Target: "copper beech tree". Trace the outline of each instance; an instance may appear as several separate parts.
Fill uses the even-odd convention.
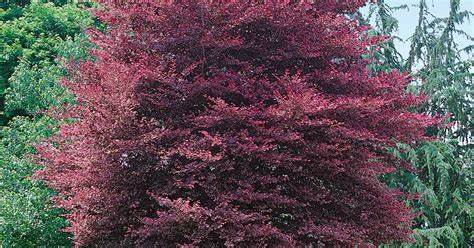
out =
[[[56,117],[68,120],[58,135],[39,147],[39,159],[46,168],[38,174],[58,192],[57,203],[67,210],[76,246],[137,247],[264,247],[371,246],[388,242],[409,240],[411,220],[414,215],[403,203],[403,194],[382,184],[377,177],[404,165],[386,151],[397,142],[412,144],[424,139],[424,128],[436,124],[436,120],[408,111],[422,101],[420,97],[404,93],[410,78],[397,72],[372,74],[365,68],[370,61],[361,56],[381,38],[367,38],[365,27],[347,16],[366,3],[362,0],[278,1],[233,0],[227,1],[183,0],[169,1],[147,0],[131,1],[101,1],[102,9],[96,14],[107,26],[106,32],[90,31],[89,36],[98,48],[93,53],[95,60],[71,66],[71,77],[64,83],[77,97],[77,104],[56,111]]]

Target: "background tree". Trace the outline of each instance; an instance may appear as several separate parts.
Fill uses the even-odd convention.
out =
[[[58,84],[59,79],[66,75],[62,60],[77,60],[86,56],[85,50],[87,43],[82,31],[92,23],[91,15],[74,4],[63,4],[43,3],[43,1],[27,2],[15,2],[7,1],[0,10],[0,121],[2,125],[0,133],[0,247],[46,247],[70,245],[70,235],[60,231],[67,225],[67,221],[62,217],[63,211],[55,208],[50,198],[55,194],[42,183],[29,177],[40,168],[29,160],[29,155],[34,152],[33,143],[53,134],[56,130],[57,122],[51,118],[43,116],[42,112],[52,106],[57,106],[65,102],[70,102],[74,99]]]
[[[472,223],[473,219],[472,206],[472,164],[473,158],[472,145],[473,116],[472,45],[460,47],[457,41],[461,37],[472,42],[474,38],[458,27],[474,13],[467,11],[460,11],[460,0],[451,0],[449,16],[444,18],[437,17],[430,13],[429,6],[425,0],[420,0],[418,5],[393,7],[388,5],[389,1],[379,1],[372,5],[369,17],[375,24],[375,30],[384,35],[393,37],[398,27],[397,20],[390,14],[401,8],[417,7],[419,11],[419,21],[410,42],[411,49],[407,58],[403,58],[397,51],[392,39],[388,40],[374,56],[380,62],[373,64],[372,69],[379,70],[394,68],[412,73],[415,82],[409,87],[409,91],[422,92],[429,96],[429,100],[415,111],[431,114],[449,116],[445,122],[452,124],[445,128],[433,128],[428,131],[439,136],[440,141],[426,143],[416,149],[400,144],[401,151],[393,151],[399,156],[409,160],[418,170],[418,176],[411,172],[403,171],[385,177],[390,186],[397,187],[401,186],[407,191],[421,195],[418,199],[414,199],[409,202],[420,214],[416,219],[415,227],[417,243],[403,245],[409,247],[472,247]]]
[[[396,240],[408,240],[412,215],[400,200],[401,193],[388,188],[378,180],[379,176],[403,165],[385,149],[398,141],[413,145],[424,138],[424,128],[438,122],[426,116],[408,111],[423,100],[419,97],[404,92],[409,80],[406,75],[393,71],[372,75],[366,68],[370,60],[360,58],[379,39],[366,37],[364,27],[345,15],[354,12],[366,1],[317,1],[313,4],[285,1],[160,1],[103,1],[105,10],[98,15],[108,26],[106,33],[92,32],[93,41],[100,48],[93,52],[97,60],[72,67],[73,76],[66,84],[77,97],[78,104],[59,111],[56,116],[76,122],[64,124],[60,133],[41,148],[40,159],[46,167],[41,174],[60,194],[59,203],[68,210],[76,245],[168,247],[193,245],[207,247],[237,246],[248,247],[297,247],[313,245],[341,246],[379,244]]]

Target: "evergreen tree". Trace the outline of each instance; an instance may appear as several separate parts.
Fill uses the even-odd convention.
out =
[[[379,62],[372,67],[379,69],[394,68],[411,73],[415,82],[409,87],[410,91],[427,94],[430,98],[417,111],[433,115],[449,116],[445,121],[452,124],[443,129],[433,128],[427,132],[438,135],[440,141],[426,143],[416,149],[402,144],[398,145],[402,148],[394,151],[398,156],[410,161],[417,169],[416,173],[403,171],[385,177],[390,186],[397,187],[401,186],[407,191],[416,194],[420,197],[409,202],[420,215],[415,219],[416,243],[403,245],[409,247],[469,247],[473,246],[472,231],[473,214],[472,209],[472,182],[473,142],[472,138],[473,122],[473,99],[472,45],[465,47],[459,47],[457,40],[460,36],[472,42],[474,38],[458,27],[473,14],[468,11],[460,11],[460,0],[450,0],[450,11],[447,18],[436,17],[429,12],[429,5],[423,0],[418,2],[419,18],[415,32],[410,39],[411,50],[407,58],[403,58],[397,53],[393,42],[384,45],[378,53]],[[376,30],[385,35],[393,36],[397,30],[397,21],[390,13],[400,8],[390,6],[382,0],[371,5],[372,13],[376,13]]]

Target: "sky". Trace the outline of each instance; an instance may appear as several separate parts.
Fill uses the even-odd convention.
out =
[[[409,9],[403,9],[394,11],[393,15],[399,22],[399,30],[397,35],[404,40],[406,40],[414,33],[418,18],[418,12],[419,10],[417,6],[419,0],[385,0],[385,2],[391,6],[408,5]],[[450,0],[427,0],[428,7],[433,14],[438,17],[447,17],[449,13]],[[474,17],[470,20],[467,20],[460,28],[474,37]],[[474,12],[474,0],[460,0],[460,11],[467,10]],[[408,41],[396,43],[398,49],[405,58],[408,54],[410,45]],[[458,41],[461,47],[464,47],[472,44],[472,42],[458,36]],[[362,11],[362,13],[367,13],[368,9],[366,6]]]

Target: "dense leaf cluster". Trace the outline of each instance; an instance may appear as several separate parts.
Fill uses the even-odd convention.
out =
[[[0,247],[43,247],[70,246],[73,237],[77,245],[140,247],[185,245],[209,247],[236,246],[348,246],[388,243],[387,247],[473,247],[472,177],[473,147],[472,44],[462,48],[457,41],[461,37],[473,43],[473,37],[459,26],[474,14],[460,9],[461,0],[451,0],[448,17],[436,17],[430,11],[430,1],[421,0],[415,5],[390,6],[387,0],[370,1],[368,20],[355,13],[366,0],[270,1],[198,1],[104,0],[100,16],[109,28],[91,32],[98,60],[80,65],[75,62],[88,59],[89,39],[82,31],[94,21],[84,8],[93,5],[87,1],[65,0],[1,0],[0,9]],[[406,58],[397,51],[398,20],[391,13],[406,8],[419,11],[419,21],[410,41],[411,50]],[[35,144],[43,144],[44,176],[52,187],[60,191],[59,201],[68,211],[58,209],[51,201],[57,194],[31,175],[41,167],[31,162]],[[421,142],[425,117],[413,113],[446,116],[447,126],[431,126],[426,133],[439,136],[439,140]],[[388,189],[376,180],[378,176],[390,187],[412,194],[403,202],[418,214],[413,215],[400,201],[400,192]],[[43,141],[56,133],[62,120],[66,121],[60,136],[49,140],[49,146]],[[44,110],[69,104],[51,116],[44,116]],[[63,76],[78,100],[58,83]],[[412,95],[403,95],[406,89],[416,94],[427,94],[426,102]],[[371,21],[375,24],[372,30],[360,25]],[[407,243],[410,224],[414,243]],[[62,64],[70,60],[69,74]],[[72,225],[62,217],[68,212]],[[408,161],[416,170],[405,165]],[[70,233],[61,231],[68,226]]]
[[[40,174],[60,195],[59,204],[67,210],[76,245],[164,247],[187,246],[216,247],[279,247],[375,245],[392,241],[409,239],[412,214],[400,199],[400,193],[385,186],[377,178],[402,164],[385,149],[397,141],[412,144],[424,139],[424,128],[436,123],[432,118],[408,110],[422,102],[422,97],[404,93],[410,77],[397,71],[372,74],[366,68],[370,61],[360,57],[378,40],[366,37],[364,27],[346,15],[363,5],[365,1],[318,1],[311,3],[284,1],[206,1],[202,0],[168,1],[140,1],[104,1],[99,17],[109,26],[106,33],[91,32],[92,40],[98,47],[94,53],[97,60],[74,66],[74,76],[65,83],[77,97],[78,104],[56,112],[59,118],[76,120],[62,126],[60,134],[41,147],[40,160],[47,168]]]
[[[92,23],[91,15],[74,4],[60,5],[38,2],[34,3],[24,2],[20,3],[7,1],[8,5],[1,6],[0,16],[0,122],[2,126],[0,132],[0,247],[15,247],[64,246],[70,245],[70,235],[60,231],[67,225],[67,221],[62,217],[63,211],[55,208],[50,199],[55,194],[42,183],[31,179],[32,174],[40,168],[31,162],[29,155],[34,152],[33,144],[54,133],[57,122],[50,118],[42,116],[41,111],[65,102],[72,102],[73,98],[59,85],[59,79],[67,74],[61,59],[69,60],[71,58],[77,60],[85,56],[85,36],[81,34],[83,29]]]
[[[418,171],[400,171],[384,178],[391,187],[402,187],[406,191],[420,196],[408,202],[419,213],[414,226],[416,242],[412,244],[405,244],[406,247],[471,247],[473,243],[473,210],[472,191],[473,163],[474,159],[472,133],[473,127],[473,96],[472,45],[473,37],[459,26],[474,14],[460,9],[461,0],[451,0],[448,17],[436,17],[430,11],[429,1],[420,0],[415,7],[419,12],[419,20],[414,33],[410,39],[411,50],[406,59],[397,53],[393,40],[389,40],[382,46],[381,53],[374,55],[379,61],[370,67],[378,71],[393,68],[409,72],[414,76],[414,83],[409,87],[411,91],[423,92],[430,97],[417,111],[430,114],[447,116],[446,122],[451,124],[444,128],[433,128],[427,131],[438,135],[439,141],[425,143],[417,149],[402,144],[394,151],[396,155],[410,161]],[[392,7],[384,1],[379,0],[371,8],[376,20],[376,30],[385,35],[393,36],[397,30],[398,21],[390,14],[399,9],[413,6]],[[460,38],[467,40],[471,45],[462,48],[459,43]]]

